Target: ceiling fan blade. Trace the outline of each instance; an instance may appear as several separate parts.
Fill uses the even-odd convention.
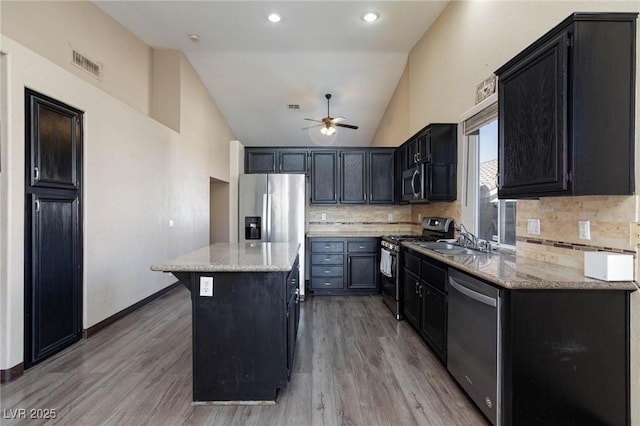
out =
[[[337,116],[339,117],[332,118],[331,121],[335,123],[336,122],[341,121],[346,119],[346,118],[342,116]]]
[[[319,125],[315,125],[308,127],[303,128],[300,130],[306,130],[317,127],[323,126],[325,124],[317,124]]]
[[[356,130],[357,128],[358,130],[358,126],[347,124],[335,123],[333,124],[337,127],[342,127]]]
[[[324,121],[314,119],[306,118],[304,118],[304,120],[317,122],[321,123]]]

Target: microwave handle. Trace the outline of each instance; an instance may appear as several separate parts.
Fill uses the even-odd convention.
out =
[[[416,193],[415,186],[415,178],[419,173],[417,166],[415,170],[411,180],[411,185],[414,198],[418,198],[418,194]]]

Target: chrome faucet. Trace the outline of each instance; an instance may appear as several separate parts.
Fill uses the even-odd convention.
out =
[[[454,228],[459,232],[458,240],[458,244],[463,247],[478,250],[482,252],[491,252],[491,245],[489,241],[482,239],[477,238],[473,233],[469,232],[463,224],[459,223],[460,224]]]

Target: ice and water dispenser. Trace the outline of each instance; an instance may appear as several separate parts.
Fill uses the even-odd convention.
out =
[[[261,240],[261,217],[255,217],[245,216],[245,240]]]

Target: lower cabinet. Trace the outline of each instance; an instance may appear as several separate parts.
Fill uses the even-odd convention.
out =
[[[378,270],[379,266],[379,238],[340,238],[309,238],[310,274],[310,291],[316,294],[370,294],[379,292]]]
[[[435,260],[403,249],[403,260],[404,264],[402,281],[403,289],[404,315],[407,319],[417,330],[436,355],[446,364],[446,348],[447,288],[448,270],[446,266]]]

